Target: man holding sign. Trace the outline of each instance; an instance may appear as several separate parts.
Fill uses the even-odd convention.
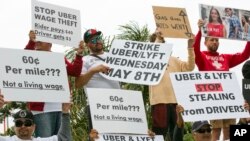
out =
[[[104,61],[107,57],[107,53],[103,51],[103,42],[101,36],[101,31],[98,31],[94,29],[88,29],[84,34],[84,41],[88,48],[90,52],[90,55],[84,56],[83,60],[84,60],[85,63],[82,69],[82,73],[78,78],[77,77],[75,82],[76,88],[82,88],[84,85],[84,90],[86,93],[86,88],[103,88],[116,89],[120,89],[120,85],[118,81],[109,80],[100,75],[99,73],[108,73],[110,69],[105,63]],[[87,110],[87,112],[89,120],[88,127],[89,125],[89,133],[91,128],[92,130],[92,123],[90,115],[90,110],[88,105]]]
[[[101,35],[101,31],[98,31],[94,29],[88,29],[84,34],[84,41],[88,48],[91,54],[86,56],[82,59],[86,62],[82,69],[82,73],[81,76],[76,79],[76,87],[80,88],[86,85],[87,88],[107,88],[120,89],[120,87],[119,82],[115,81],[109,80],[100,75],[99,72],[104,73],[108,73],[110,69],[106,64],[105,66],[105,60],[107,56],[107,54],[103,49],[103,43]]]
[[[35,135],[41,137],[46,137],[54,135],[56,135],[59,129],[61,120],[61,103],[57,103],[45,102],[47,103],[41,102],[29,102],[28,105],[29,109],[33,112],[34,116],[34,121],[36,125]],[[70,63],[65,57],[65,62],[66,66],[67,74],[71,76],[75,76],[76,77],[80,75],[83,61],[82,60],[82,56],[83,48],[80,44],[79,46],[76,57],[73,63]],[[51,52],[52,44],[46,42],[36,41],[36,35],[32,29],[29,33],[29,41],[25,48],[27,50],[31,50],[46,51]]]
[[[204,20],[199,20],[198,23],[199,31],[197,35],[196,36],[194,46],[195,57],[195,61],[197,66],[200,71],[229,71],[229,69],[238,65],[248,59],[250,55],[250,42],[247,42],[247,43],[243,52],[242,53],[230,54],[218,54],[217,50],[219,46],[219,40],[218,38],[208,37],[205,38],[205,44],[207,48],[207,51],[200,51],[201,32],[201,28],[204,24]],[[211,121],[212,126],[213,128],[212,135],[213,141],[218,140],[220,136],[221,128],[223,128],[223,132],[224,138],[222,139],[226,140],[229,139],[229,125],[231,124],[235,124],[235,119],[227,119],[223,120],[215,120]]]

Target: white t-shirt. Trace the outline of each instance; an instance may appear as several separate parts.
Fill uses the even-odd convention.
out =
[[[0,136],[0,141],[58,141],[58,139],[56,135],[50,137],[44,138],[39,138],[41,137],[35,138],[34,138],[31,140],[24,140],[20,139],[15,135],[13,136],[9,137],[11,136]]]
[[[93,76],[89,81],[84,87],[85,91],[87,87],[88,88],[103,88],[120,89],[120,86],[118,81],[109,80],[105,78],[98,73],[97,73],[93,75]],[[82,73],[86,73],[88,70],[101,64],[105,64],[105,62],[98,58],[90,55],[83,57],[83,60],[84,64],[82,69]],[[104,54],[98,55],[100,57],[106,60],[107,54],[105,51]]]

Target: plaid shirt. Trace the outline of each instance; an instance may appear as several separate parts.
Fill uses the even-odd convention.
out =
[[[239,33],[243,32],[242,31],[241,25],[238,17],[234,15],[232,15],[229,19],[229,25],[230,23],[229,32],[229,38],[234,38],[235,36],[235,29],[238,28],[238,32],[236,37],[239,38],[240,38]]]

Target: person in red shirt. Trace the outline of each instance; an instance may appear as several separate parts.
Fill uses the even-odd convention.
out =
[[[29,110],[31,110],[34,115],[34,121],[36,125],[35,134],[36,137],[47,137],[52,136],[57,134],[60,126],[61,120],[61,103],[41,102],[29,102],[28,105]],[[80,41],[79,47],[76,54],[75,60],[71,63],[65,58],[65,61],[67,73],[70,76],[76,77],[80,76],[83,63],[82,59],[83,45]],[[32,29],[29,33],[29,41],[25,48],[25,50],[47,51],[51,52],[52,44],[47,42],[36,41],[36,37],[35,33]]]
[[[81,73],[82,66],[83,62],[82,59],[82,55],[81,55],[83,51],[83,45],[84,44],[80,43],[79,48],[77,50],[76,57],[73,63],[70,63],[65,57],[65,61],[67,73],[70,76],[78,77]],[[48,43],[34,40],[36,39],[36,37],[35,33],[32,29],[29,33],[29,41],[25,48],[25,50],[38,50],[47,51],[51,51],[52,44],[50,43]]]
[[[205,37],[205,46],[207,47],[207,51],[201,51],[200,48],[200,43],[202,34],[201,32],[201,28],[204,24],[204,20],[199,20],[198,23],[199,31],[195,38],[194,48],[195,56],[195,62],[200,72],[201,71],[229,71],[229,69],[238,65],[248,59],[250,55],[250,42],[247,42],[247,43],[244,50],[240,53],[230,54],[220,54],[217,50],[219,46],[219,40],[218,38],[210,37]],[[214,120],[210,121],[211,124],[213,128],[212,135],[213,141],[219,140],[221,130],[223,127],[223,136],[224,134],[223,140],[225,140],[229,139],[229,125],[231,124],[235,124],[235,119],[225,119],[223,120]]]

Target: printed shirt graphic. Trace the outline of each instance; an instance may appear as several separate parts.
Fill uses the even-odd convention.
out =
[[[207,28],[208,36],[223,37],[223,30],[224,28],[223,24],[213,24],[209,23],[207,26]]]
[[[212,54],[208,52],[204,51],[204,53],[206,57],[207,60],[206,65],[209,66],[213,66],[211,67],[215,69],[213,70],[226,71],[224,70],[229,70],[229,67],[227,61],[224,60],[226,60],[224,56],[225,55],[213,54]]]
[[[210,61],[217,71],[218,70],[223,70],[223,69],[222,66],[223,68],[223,63],[225,59],[224,60],[223,56],[211,56],[207,55],[206,57],[208,60],[209,61]]]

